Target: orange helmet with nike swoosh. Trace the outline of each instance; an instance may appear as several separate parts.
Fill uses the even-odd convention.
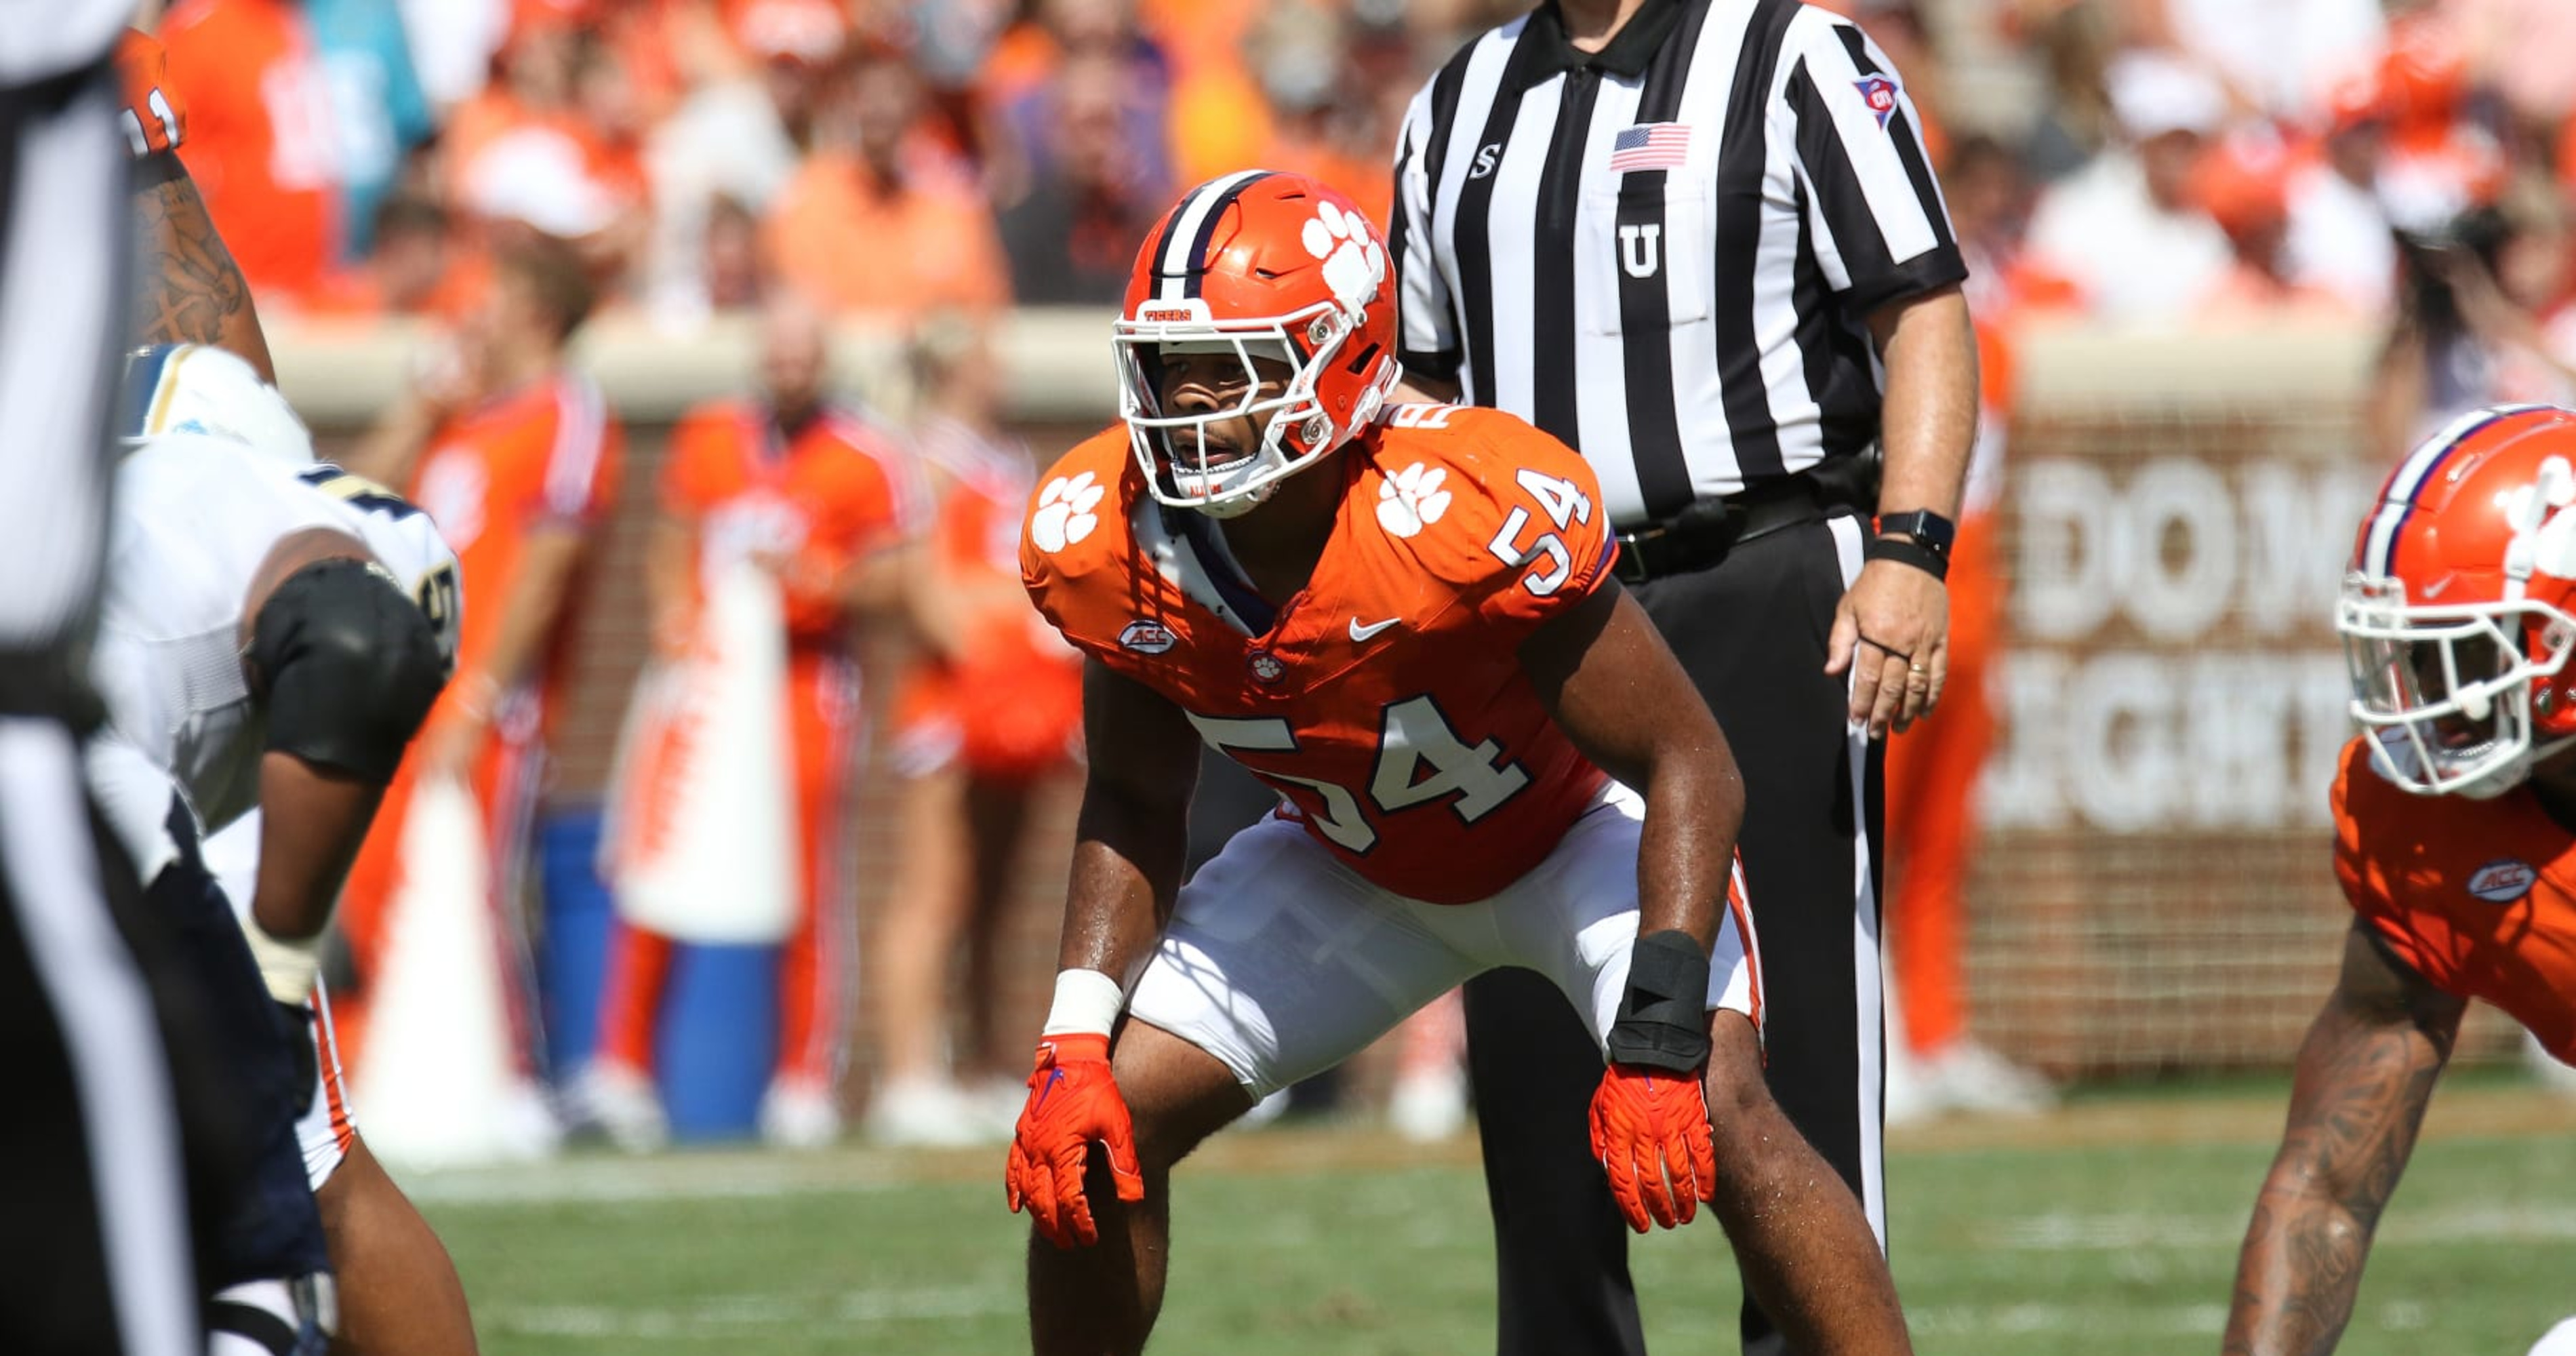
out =
[[[1121,412],[1151,492],[1160,503],[1228,518],[1264,500],[1277,481],[1313,463],[1367,427],[1401,374],[1395,351],[1396,282],[1378,230],[1346,195],[1304,175],[1251,170],[1218,177],[1187,192],[1147,237],[1134,268],[1113,336],[1121,385]],[[1175,412],[1160,406],[1160,359],[1177,352],[1230,356],[1243,365],[1242,398],[1214,412]],[[1254,418],[1260,443],[1219,464],[1175,453],[1173,434],[1244,415]],[[1292,371],[1284,390],[1265,395],[1251,365],[1256,357],[1280,361]]]
[[[2518,786],[2541,759],[2576,745],[2576,549],[2576,410],[2521,404],[2486,408],[2462,416],[2417,447],[2393,473],[2360,530],[2336,615],[2355,689],[2351,710],[2383,775],[2410,792],[2486,798]]]

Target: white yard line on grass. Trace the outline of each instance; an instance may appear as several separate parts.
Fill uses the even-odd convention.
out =
[[[815,1194],[877,1192],[918,1182],[897,1164],[849,1157],[815,1158],[674,1155],[658,1157],[579,1158],[542,1164],[475,1169],[396,1173],[406,1193],[419,1203],[447,1205],[535,1205],[565,1203],[661,1202],[694,1199],[759,1198]]]
[[[2216,1336],[2226,1323],[2226,1307],[2213,1304],[2167,1305],[2017,1303],[2002,1305],[1950,1305],[1908,1306],[1907,1319],[1917,1335],[1968,1336],[2020,1336],[2046,1334],[2076,1334],[2129,1335],[2151,1333]]]
[[[797,1297],[760,1294],[718,1296],[681,1306],[615,1307],[596,1305],[503,1305],[477,1310],[478,1322],[490,1331],[552,1337],[649,1340],[698,1340],[751,1329],[786,1327],[822,1329],[846,1325],[981,1317],[1018,1311],[1021,1297],[1007,1289],[926,1288],[905,1290],[859,1290],[836,1296]]]
[[[2188,1216],[2156,1213],[2051,1212],[1992,1221],[1977,1230],[1980,1245],[1997,1250],[2050,1252],[2072,1250],[2124,1251],[2142,1248],[2197,1249],[2231,1247],[2243,1238],[2246,1214]],[[2384,1218],[2379,1237],[2393,1244],[2554,1243],[2576,1240],[2576,1206],[2491,1206],[2436,1208],[2414,1211],[2398,1206]]]

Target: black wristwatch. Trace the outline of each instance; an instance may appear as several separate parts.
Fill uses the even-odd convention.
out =
[[[1950,553],[1956,538],[1956,524],[1931,510],[1917,509],[1898,513],[1880,515],[1876,521],[1876,533],[1882,536],[1896,534],[1909,536],[1923,546],[1945,557]]]
[[[1886,560],[1902,563],[1944,581],[1957,528],[1951,521],[1931,511],[1919,509],[1879,516],[1875,521],[1876,534],[1863,550],[1864,560]]]

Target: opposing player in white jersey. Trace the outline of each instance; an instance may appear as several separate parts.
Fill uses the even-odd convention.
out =
[[[461,609],[455,558],[428,517],[387,490],[311,460],[309,436],[280,396],[233,355],[182,344],[143,351],[132,363],[127,386],[132,447],[118,468],[93,682],[108,705],[108,727],[91,746],[93,791],[150,878],[222,879],[266,990],[293,1029],[298,1192],[311,1185],[341,1296],[339,1349],[405,1355],[473,1351],[463,1292],[441,1244],[358,1139],[344,1099],[317,975],[319,937],[385,785],[450,670]],[[187,840],[192,826],[210,833],[202,854]],[[171,809],[174,783],[186,810]]]

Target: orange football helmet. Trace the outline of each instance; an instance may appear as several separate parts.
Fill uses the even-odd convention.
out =
[[[1277,481],[1317,461],[1368,426],[1401,374],[1395,351],[1395,279],[1378,231],[1346,195],[1305,176],[1254,170],[1225,175],[1189,190],[1148,236],[1135,265],[1114,334],[1123,417],[1152,494],[1163,504],[1230,518],[1263,501]],[[1160,407],[1160,361],[1168,353],[1230,355],[1243,366],[1242,398],[1226,409],[1178,414]],[[1262,432],[1258,447],[1219,465],[1174,454],[1172,433],[1248,415]],[[1285,362],[1293,373],[1284,390],[1265,396],[1252,362],[1256,357]]]
[[[2462,416],[2421,444],[2400,464],[2361,527],[2336,615],[2355,689],[2351,712],[2368,737],[2375,764],[2392,782],[2413,793],[2492,797],[2520,784],[2540,760],[2576,744],[2576,675],[2567,664],[2576,638],[2576,411],[2537,405],[2488,407]]]

